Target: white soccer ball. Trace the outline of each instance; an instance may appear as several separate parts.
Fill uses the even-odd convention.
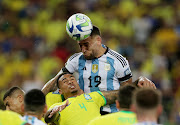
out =
[[[85,39],[89,37],[92,31],[93,27],[92,23],[89,17],[84,14],[80,13],[76,13],[78,14],[73,14],[67,21],[66,26],[66,30],[69,36],[73,39],[77,41],[80,41]]]

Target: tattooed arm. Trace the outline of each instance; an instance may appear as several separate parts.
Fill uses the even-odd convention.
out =
[[[106,105],[111,104],[115,103],[115,99],[116,100],[118,96],[118,91],[120,90],[114,90],[110,91],[102,91],[102,93],[106,99],[107,103],[108,104]]]
[[[57,81],[58,76],[62,73],[62,70],[60,70],[57,75],[46,83],[43,87],[41,91],[45,94],[43,95],[46,95],[50,92],[57,90],[57,88],[58,88],[56,83]]]

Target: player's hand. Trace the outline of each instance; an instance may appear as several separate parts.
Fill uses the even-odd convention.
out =
[[[138,80],[137,86],[141,88],[148,87],[150,87],[156,89],[156,87],[154,83],[152,81],[145,77],[141,76],[140,76]]]
[[[49,118],[51,118],[55,113],[60,112],[67,106],[68,106],[69,102],[68,99],[65,104],[58,106],[54,107],[50,113],[48,117]]]

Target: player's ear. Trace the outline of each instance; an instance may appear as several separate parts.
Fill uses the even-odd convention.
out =
[[[99,35],[97,36],[96,37],[96,38],[98,42],[98,44],[100,44],[101,46],[102,41],[101,37]]]
[[[22,95],[18,95],[18,99],[20,103],[21,101],[21,104],[24,100],[24,96]]]
[[[43,112],[44,115],[47,111],[47,105],[45,105]]]
[[[118,101],[119,100],[114,101],[116,102],[116,105],[117,109],[120,109],[120,105]]]
[[[131,104],[130,109],[130,111],[135,112],[136,112],[136,108],[134,104]]]
[[[60,89],[59,88],[59,93],[62,94],[63,94],[62,90]]]
[[[158,117],[160,114],[161,116],[161,114],[163,110],[163,109],[162,105],[158,105],[157,112]]]

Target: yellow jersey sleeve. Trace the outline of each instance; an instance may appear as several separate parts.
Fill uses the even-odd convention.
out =
[[[46,102],[48,109],[54,104],[57,103],[61,102],[65,99],[64,98],[61,94],[58,93],[60,92],[49,92],[46,96]]]
[[[96,103],[99,107],[103,106],[107,104],[106,98],[104,96],[102,92],[98,91],[94,92],[89,93],[89,94],[93,99],[95,103],[96,101]]]

